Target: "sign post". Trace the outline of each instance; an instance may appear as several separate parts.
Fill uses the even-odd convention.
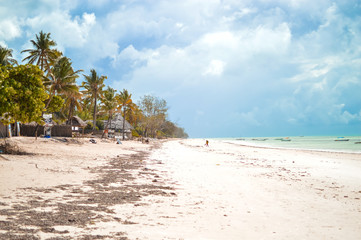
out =
[[[46,138],[50,138],[51,136],[51,127],[53,126],[52,121],[52,114],[44,114],[43,117],[45,122],[44,131],[44,137]]]

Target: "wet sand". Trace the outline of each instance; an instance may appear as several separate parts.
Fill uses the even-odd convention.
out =
[[[199,139],[159,141],[149,144],[127,141],[120,145],[110,142],[89,143],[87,139],[78,142],[42,139],[18,138],[18,145],[33,155],[1,155],[0,164],[0,239],[78,239],[359,239],[361,232],[361,155],[297,150],[272,149],[243,146],[211,140],[209,148],[204,146],[205,141]]]

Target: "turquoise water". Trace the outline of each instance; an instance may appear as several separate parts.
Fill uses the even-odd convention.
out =
[[[311,136],[313,137],[305,136],[298,136],[296,137],[276,137],[254,138],[236,138],[222,139],[224,140],[232,142],[232,143],[249,145],[270,147],[283,148],[305,149],[314,150],[345,152],[361,153],[361,136]]]

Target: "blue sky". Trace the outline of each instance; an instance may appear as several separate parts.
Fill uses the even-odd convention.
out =
[[[58,47],[65,55],[71,58],[76,69],[83,69],[87,75],[93,67],[100,74],[108,76],[106,84],[118,90],[127,89],[132,93],[135,101],[146,94],[152,94],[166,100],[169,106],[169,118],[185,129],[191,137],[285,136],[300,135],[361,135],[361,2],[357,0],[199,0],[162,0],[157,1],[117,0],[13,0],[0,0],[0,44],[12,48],[16,59],[22,60],[21,50],[31,47],[29,40],[41,31],[50,32]]]

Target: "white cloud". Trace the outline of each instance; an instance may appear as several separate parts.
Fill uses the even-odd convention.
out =
[[[301,72],[300,73],[293,76],[293,77],[289,80],[293,82],[308,81],[315,79],[321,78],[325,76],[336,67],[338,67],[345,64],[344,60],[341,59],[340,56],[325,56],[327,57],[316,59],[309,59],[298,62],[299,68]]]
[[[200,44],[205,44],[205,47],[210,48],[214,48],[218,47],[227,48],[231,49],[237,47],[238,43],[239,45],[239,40],[233,33],[229,32],[217,32],[213,33],[210,33],[206,34],[202,37],[200,41],[201,41]]]
[[[14,18],[3,19],[5,20],[0,20],[0,39],[2,39],[6,41],[12,40],[20,36],[22,31],[21,32],[21,27],[17,18],[13,17]]]
[[[142,62],[141,68],[134,70],[133,78],[135,82],[141,81],[148,82],[148,76],[153,76],[158,80],[160,75],[166,78],[170,79],[182,77],[176,84],[189,82],[193,85],[197,83],[202,83],[207,80],[204,76],[209,75],[219,76],[223,74],[226,66],[230,65],[236,73],[248,68],[249,62],[256,54],[263,54],[276,57],[288,50],[290,42],[290,34],[289,30],[285,24],[282,24],[274,29],[262,27],[256,29],[249,34],[242,32],[217,32],[206,34],[190,45],[180,48],[168,46],[164,46],[154,49],[144,49],[140,50],[136,49],[131,45],[121,51],[116,58],[115,67],[124,63],[130,61],[130,66],[136,66]],[[144,80],[137,75],[138,71],[145,72],[150,70],[150,74],[144,74]],[[260,40],[263,38],[270,39],[269,43]]]
[[[225,63],[223,61],[217,60],[212,60],[209,65],[204,72],[203,75],[209,75],[218,76],[222,75],[222,74],[224,70]]]
[[[347,124],[353,120],[355,120],[355,119],[360,116],[358,116],[355,114],[351,114],[347,111],[344,111],[341,115],[340,119],[341,123]]]
[[[286,52],[291,42],[291,33],[287,23],[282,23],[274,29],[267,28],[260,26],[253,31],[251,29],[251,34],[249,43],[253,51],[264,52],[276,53],[281,54]]]
[[[90,31],[96,22],[96,18],[94,14],[83,13],[81,17],[77,16],[73,19],[67,12],[55,11],[49,14],[41,15],[26,20],[26,24],[31,28],[32,32],[37,31],[43,30],[46,32],[50,32],[60,48],[73,47],[82,47],[87,41],[88,36]]]
[[[119,61],[121,65],[122,63],[120,62],[125,61],[130,61],[132,62],[131,66],[134,67],[139,66],[139,64],[144,63],[150,61],[160,55],[158,50],[154,51],[149,49],[141,51],[136,50],[133,45],[129,45],[129,46],[122,50],[118,56],[117,55],[113,63],[115,66]]]

